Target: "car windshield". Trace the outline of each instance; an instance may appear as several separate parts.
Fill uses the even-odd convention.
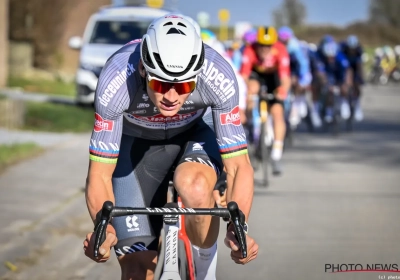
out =
[[[99,44],[113,44],[122,45],[127,43],[132,40],[137,39],[141,39],[146,32],[150,22],[144,21],[139,22],[129,21],[97,21],[90,39],[90,43]]]

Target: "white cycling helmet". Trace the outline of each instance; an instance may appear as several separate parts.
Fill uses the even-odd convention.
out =
[[[188,16],[184,16],[184,18],[188,20],[194,27],[198,35],[201,36],[201,29],[198,23],[192,18]]]
[[[204,61],[204,47],[201,39],[194,27],[184,16],[170,14],[154,20],[148,28],[147,33],[143,36],[140,51],[141,58],[146,71],[155,75],[162,79],[173,82],[178,82],[193,78],[201,71]]]
[[[348,35],[346,42],[349,47],[353,49],[354,49],[359,46],[359,42],[358,37],[354,35],[350,35],[349,37]]]
[[[317,45],[313,43],[309,43],[308,45],[310,50],[314,52],[317,51]]]
[[[201,36],[201,29],[199,25],[194,19],[189,16],[181,14],[173,13],[169,13],[171,14],[167,14],[167,16],[170,15],[180,16],[184,18],[190,22],[194,27],[198,35]]]

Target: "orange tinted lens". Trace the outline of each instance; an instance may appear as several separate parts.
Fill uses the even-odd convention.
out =
[[[148,82],[149,87],[153,90],[160,93],[164,94],[169,91],[172,87],[175,89],[178,94],[185,94],[189,93],[193,91],[196,85],[195,81],[180,83],[172,83],[164,82],[157,80],[153,79]]]
[[[178,94],[185,94],[190,93],[195,89],[196,83],[193,81],[190,82],[178,83],[173,84],[174,87]]]
[[[149,87],[153,90],[155,91],[163,94],[167,92],[172,87],[170,83],[164,82],[157,80],[153,79],[148,82]]]

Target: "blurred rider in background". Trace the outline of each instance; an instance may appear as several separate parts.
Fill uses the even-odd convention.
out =
[[[278,34],[274,27],[271,26],[267,27],[259,27],[257,31],[257,39],[255,43],[246,46],[243,52],[242,65],[240,72],[247,84],[249,98],[255,95],[259,95],[260,99],[265,99],[268,102],[268,109],[269,113],[272,117],[274,129],[274,140],[271,153],[272,170],[274,175],[280,175],[282,172],[281,161],[286,128],[283,102],[286,98],[291,85],[290,76],[290,63],[288,54],[285,46],[278,41]],[[273,99],[266,99],[263,97],[263,93],[273,94]],[[250,104],[247,108],[248,113],[252,111],[252,106],[258,106],[258,104]]]
[[[363,118],[363,114],[360,103],[361,94],[361,87],[364,83],[363,74],[363,63],[362,61],[363,49],[356,35],[350,35],[345,41],[341,43],[341,51],[345,56],[349,63],[351,75],[352,75],[352,80],[354,87],[356,100],[354,105],[354,119],[357,121],[361,121]]]
[[[307,114],[307,103],[305,95],[310,86],[312,78],[310,68],[310,63],[308,57],[308,48],[302,45],[298,39],[295,36],[291,28],[283,25],[278,31],[278,35],[279,41],[285,45],[289,54],[290,60],[291,83],[294,95],[294,99],[289,120],[292,126],[297,126],[300,122]]]

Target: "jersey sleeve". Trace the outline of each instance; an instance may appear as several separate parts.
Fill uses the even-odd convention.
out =
[[[279,48],[277,54],[278,66],[278,70],[280,79],[282,79],[290,76],[290,58],[288,53],[286,49],[284,48]]]
[[[90,156],[90,160],[95,161],[116,164],[119,153],[119,148],[122,134],[123,120],[123,112],[129,108],[130,100],[127,84],[127,79],[134,80],[133,72],[135,72],[134,65],[129,62],[130,53],[125,52],[115,55],[107,62],[102,71],[98,82],[95,94],[95,120],[89,147]]]
[[[200,78],[198,89],[205,104],[211,107],[213,117],[214,129],[222,159],[230,158],[241,155],[247,154],[247,145],[246,136],[240,120],[239,107],[239,88],[234,71],[228,62],[218,55],[212,56],[207,54]]]
[[[253,65],[255,61],[256,58],[255,55],[253,48],[250,46],[246,46],[243,52],[242,58],[242,62],[240,70],[240,74],[245,78],[249,78],[252,71]]]

